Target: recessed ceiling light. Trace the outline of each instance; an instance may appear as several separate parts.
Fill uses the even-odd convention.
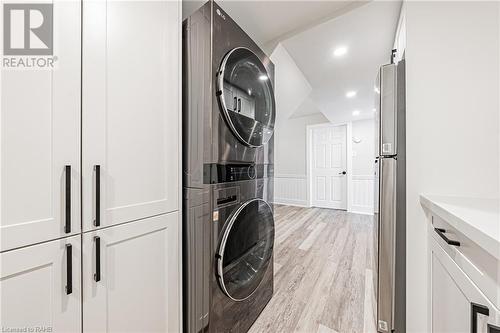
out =
[[[372,111],[375,112],[376,112],[376,108],[373,108]]]
[[[356,110],[352,112],[352,115],[355,116],[359,116],[360,115],[360,111]]]
[[[349,91],[346,93],[346,97],[348,98],[352,98],[356,96],[357,92],[355,91]]]
[[[259,78],[259,80],[266,81],[264,80],[268,80],[268,76],[266,75],[260,75]]]
[[[339,57],[345,55],[347,52],[347,47],[343,46],[341,46],[337,47],[334,51],[333,54],[335,57]]]

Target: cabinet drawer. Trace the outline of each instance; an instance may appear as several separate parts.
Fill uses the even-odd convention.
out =
[[[455,263],[462,270],[497,308],[500,308],[500,294],[498,286],[500,276],[499,273],[500,262],[479,246],[454,228],[449,223],[434,215],[432,217],[432,228],[431,232],[432,236],[436,241]],[[451,241],[456,241],[460,245],[451,245],[443,238],[446,237]],[[442,237],[436,229],[445,230],[441,232],[443,236]]]

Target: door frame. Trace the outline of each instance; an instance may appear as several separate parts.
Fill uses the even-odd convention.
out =
[[[306,170],[307,206],[312,208],[312,143],[313,145],[312,134],[313,130],[319,128],[346,126],[346,152],[347,182],[346,198],[347,202],[347,207],[346,211],[351,211],[352,202],[351,198],[352,188],[352,122],[340,122],[338,123],[325,123],[306,126]]]

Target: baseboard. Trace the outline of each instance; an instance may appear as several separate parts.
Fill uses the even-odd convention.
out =
[[[353,205],[349,211],[351,213],[367,215],[373,215],[373,207],[365,206],[355,206]]]
[[[307,201],[303,200],[296,200],[281,198],[275,198],[273,203],[275,204],[291,206],[304,207],[309,207]]]

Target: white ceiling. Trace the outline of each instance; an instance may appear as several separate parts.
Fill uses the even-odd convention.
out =
[[[329,20],[363,4],[363,1],[341,1],[331,0],[313,1],[281,0],[277,1],[255,0],[221,0],[217,2],[250,36],[255,42],[265,49],[276,42],[296,34],[319,23]],[[192,0],[183,0],[183,18],[187,17],[206,1]]]
[[[312,91],[309,98],[316,106],[331,122],[340,122],[373,117],[374,97],[374,83],[379,66],[389,62],[401,4],[395,1],[374,1],[341,16],[307,30],[284,41],[282,43],[311,85]],[[333,56],[333,50],[339,45],[345,45],[348,49],[347,55],[337,58]],[[357,91],[356,97],[349,99],[345,96],[346,92],[352,90]],[[359,116],[351,115],[354,110],[361,111]],[[311,113],[317,112],[311,106]]]

